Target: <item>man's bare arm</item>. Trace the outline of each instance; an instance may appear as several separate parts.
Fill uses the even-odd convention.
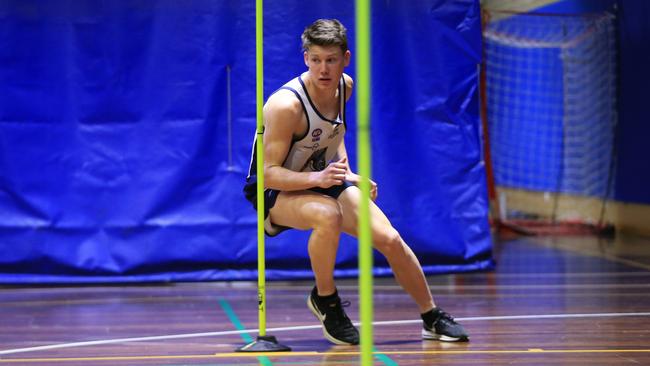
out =
[[[266,187],[283,191],[291,191],[302,190],[314,187],[326,188],[343,183],[347,169],[346,161],[332,163],[325,170],[318,172],[296,172],[282,167],[290,148],[293,137],[300,133],[301,120],[303,116],[302,106],[291,92],[279,91],[270,98],[264,108],[265,129],[263,138],[264,144],[264,178]]]

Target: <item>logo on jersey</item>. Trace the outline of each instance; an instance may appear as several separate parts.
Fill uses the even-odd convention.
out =
[[[311,146],[307,145],[303,145],[301,146],[305,149],[308,149],[313,151],[317,150],[320,146],[319,143],[316,143]]]
[[[334,129],[330,135],[329,134],[328,139],[332,139],[337,136],[340,132],[340,124],[338,125],[336,125]]]
[[[325,169],[327,165],[325,158],[325,153],[326,155],[327,148],[323,148],[316,151],[312,153],[312,154],[307,160],[301,170],[301,171],[305,171],[308,167],[308,170],[315,171],[321,171]]]
[[[320,140],[320,136],[322,135],[322,129],[318,128],[314,130],[313,129],[311,136],[312,134],[312,142],[315,142]]]

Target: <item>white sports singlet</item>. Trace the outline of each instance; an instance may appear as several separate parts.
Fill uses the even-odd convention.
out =
[[[339,82],[339,114],[335,120],[326,119],[316,108],[311,99],[301,78],[297,77],[287,83],[278,90],[290,90],[300,101],[307,119],[308,129],[304,135],[293,140],[287,156],[282,166],[293,171],[323,171],[335,157],[339,146],[342,142],[346,130],[345,119],[345,86],[343,76]],[[255,154],[256,136],[254,142],[248,179],[256,174]]]

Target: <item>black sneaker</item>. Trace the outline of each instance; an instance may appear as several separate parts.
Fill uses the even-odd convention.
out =
[[[424,323],[422,333],[422,338],[426,340],[437,340],[451,342],[455,342],[460,341],[464,342],[469,340],[469,336],[461,325],[456,322],[449,314],[438,308],[432,310],[434,318],[433,324],[429,325],[425,322]]]
[[[323,325],[323,331],[325,338],[335,344],[342,345],[355,345],[359,344],[359,333],[343,310],[343,308],[350,305],[349,301],[342,302],[338,296],[328,303],[321,303],[318,300],[316,287],[315,286],[307,300],[307,305],[314,315],[320,320]]]

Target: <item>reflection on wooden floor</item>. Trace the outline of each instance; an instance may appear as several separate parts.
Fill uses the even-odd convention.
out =
[[[415,306],[392,279],[377,279],[375,289],[375,365],[544,365],[650,365],[650,240],[627,238],[605,240],[589,237],[560,238],[516,238],[499,241],[495,246],[496,270],[492,272],[434,276],[429,280],[437,303],[458,318],[470,333],[472,342],[455,344],[419,340],[420,324]],[[0,364],[43,365],[358,365],[359,347],[331,346],[322,336],[320,328],[305,306],[305,299],[311,287],[309,282],[271,282],[267,288],[269,332],[294,351],[276,355],[233,354],[235,348],[244,344],[247,335],[255,337],[257,325],[256,283],[197,283],[131,286],[25,287],[0,287]],[[358,319],[356,285],[350,280],[339,282],[339,290],[344,298],[353,301],[347,312],[353,320]],[[242,335],[238,328],[250,332]]]

